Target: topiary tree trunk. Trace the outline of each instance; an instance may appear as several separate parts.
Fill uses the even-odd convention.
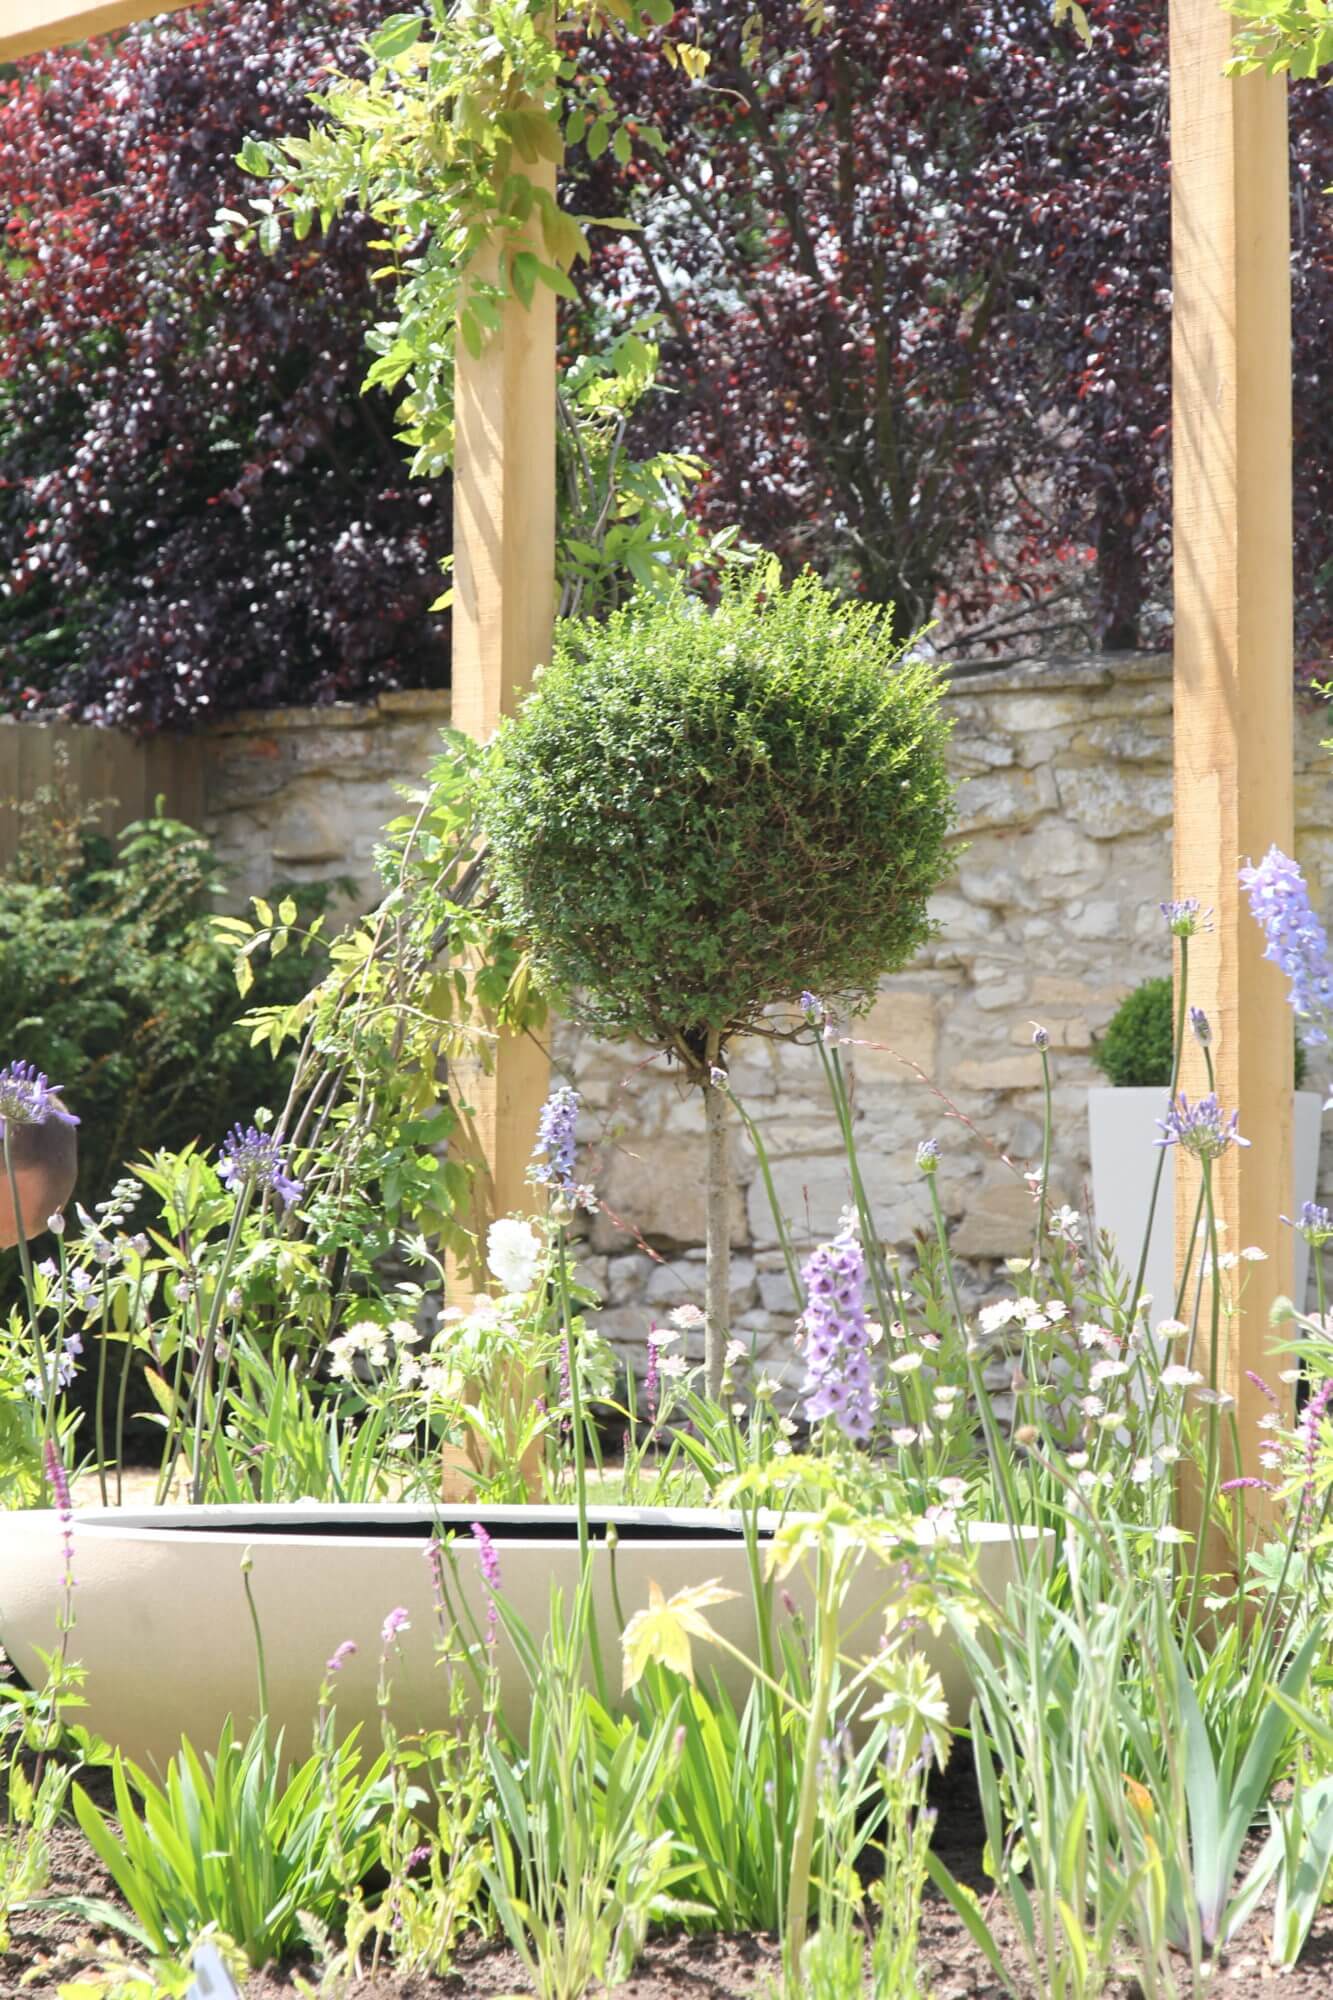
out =
[[[706,1197],[705,1380],[708,1395],[716,1400],[721,1390],[730,1314],[730,1235],[733,1195],[727,1091],[713,1082],[711,1072],[702,1084],[707,1138]]]

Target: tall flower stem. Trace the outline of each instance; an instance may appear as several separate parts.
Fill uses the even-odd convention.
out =
[[[819,1789],[819,1775],[838,1660],[838,1611],[840,1595],[832,1569],[835,1559],[823,1545],[818,1555],[817,1624],[813,1685],[793,1834],[784,1958],[785,1985],[789,1993],[796,1990],[808,1928],[810,1877]]]
[[[590,1570],[590,1541],[588,1517],[585,1419],[582,1399],[581,1362],[569,1292],[567,1244],[563,1225],[557,1225],[555,1273],[562,1331],[568,1357],[570,1406],[575,1480],[577,1531],[581,1576],[588,1578]],[[598,1698],[604,1707],[610,1707],[609,1696],[594,1604],[589,1589],[588,1606],[588,1634]]]
[[[1167,1101],[1173,1101],[1178,1091],[1183,1052],[1188,993],[1188,938],[1182,934],[1179,938],[1180,950],[1180,975],[1174,1029],[1172,1069]],[[1137,1312],[1137,1302],[1142,1293],[1150,1249],[1155,1217],[1165,1165],[1166,1148],[1159,1148],[1151,1186],[1148,1213],[1134,1285],[1129,1304],[1131,1324]]]
[[[933,1172],[926,1175],[939,1247],[947,1278],[971,1390],[984,1433],[996,1483],[1014,1545],[1015,1559],[1020,1575],[1026,1571],[1026,1556],[1020,1531],[1021,1510],[1013,1484],[1011,1467],[989,1398],[984,1379],[967,1326],[957,1286],[942,1207],[940,1203]]]
[[[241,1232],[253,1193],[254,1182],[252,1177],[245,1181],[236,1197],[232,1218],[210,1304],[195,1386],[194,1434],[191,1465],[191,1498],[195,1505],[201,1503],[203,1490],[204,1447],[209,1384],[218,1328],[226,1298],[228,1283]]]
[[[10,1122],[0,1118],[4,1164],[14,1214],[22,1283],[28,1308],[28,1324],[34,1350],[43,1406],[43,1442],[52,1437],[53,1386],[46,1364],[40,1329],[33,1272],[17,1176],[12,1157]]]
[[[1042,1151],[1034,1257],[1034,1267],[1042,1259],[1046,1228],[1053,1127],[1052,1081],[1048,1042],[1044,1040],[1039,1045],[1043,1083],[1043,1118]]]
[[[1208,1529],[1217,1488],[1220,1439],[1220,1412],[1216,1401],[1209,1401],[1207,1418],[1205,1462],[1193,1575],[1184,1628],[1187,1637],[1192,1632],[1207,1552]],[[1204,1156],[1201,1161],[1205,1206],[1210,1288],[1210,1329],[1208,1386],[1212,1395],[1216,1395],[1220,1342],[1221,1316],[1220,1277],[1218,1266],[1218,1236],[1212,1184],[1212,1160]]]
[[[706,1226],[705,1382],[708,1395],[716,1401],[721,1395],[725,1353],[730,1317],[730,1271],[732,1184],[726,1088],[713,1080],[719,1049],[716,1037],[709,1038],[709,1074],[702,1083],[707,1141]]]

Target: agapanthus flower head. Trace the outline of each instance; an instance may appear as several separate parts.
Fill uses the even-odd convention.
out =
[[[1187,938],[1213,929],[1212,910],[1202,910],[1197,898],[1192,897],[1161,902],[1160,908],[1172,936]]]
[[[7,1125],[19,1126],[44,1124],[52,1119],[67,1125],[77,1125],[80,1121],[59,1102],[58,1087],[51,1084],[46,1076],[31,1064],[23,1061],[13,1061],[0,1070],[0,1137]]]
[[[1232,1143],[1245,1148],[1251,1143],[1238,1132],[1238,1111],[1233,1111],[1228,1118],[1223,1112],[1215,1094],[1210,1094],[1191,1104],[1183,1092],[1172,1100],[1165,1119],[1157,1121],[1164,1136],[1155,1143],[1161,1146],[1179,1145],[1200,1160],[1211,1160],[1220,1157]]]
[[[220,1151],[219,1176],[232,1193],[239,1195],[247,1185],[258,1191],[271,1190],[287,1205],[295,1203],[304,1192],[304,1184],[289,1175],[281,1145],[273,1134],[263,1133],[253,1125],[243,1129],[238,1123],[225,1138]]]
[[[940,1151],[938,1139],[928,1138],[918,1145],[915,1158],[917,1169],[924,1174],[934,1174],[939,1167]]]
[[[1189,1018],[1191,1029],[1198,1044],[1203,1047],[1211,1047],[1212,1039],[1211,1025],[1205,1011],[1196,1005],[1189,1008]]]
[[[798,1005],[806,1018],[812,1022],[818,1022],[822,1020],[825,1011],[822,1002],[817,995],[808,990],[804,990],[799,997]]]
[[[1303,1203],[1297,1220],[1282,1216],[1283,1222],[1292,1227],[1313,1247],[1320,1247],[1333,1239],[1333,1215],[1327,1207],[1308,1200]]]
[[[1312,909],[1308,889],[1299,865],[1274,845],[1257,866],[1245,865],[1238,876],[1248,895],[1251,912],[1266,935],[1265,957],[1275,963],[1290,981],[1288,1000],[1297,1018],[1301,1039],[1310,1047],[1328,1042],[1328,1020],[1333,1011],[1333,973],[1325,928]]]
[[[807,1371],[803,1391],[807,1418],[813,1423],[831,1416],[849,1441],[866,1442],[872,1428],[875,1400],[868,1353],[870,1338],[864,1303],[866,1272],[864,1253],[855,1228],[847,1223],[832,1242],[818,1247],[807,1261],[802,1273],[808,1304],[802,1318]]]
[[[529,1174],[533,1181],[549,1186],[571,1198],[575,1198],[578,1192],[574,1183],[575,1135],[580,1095],[570,1086],[562,1084],[549,1095],[539,1116],[536,1142]]]
[[[1032,1044],[1036,1049],[1043,1052],[1049,1049],[1051,1040],[1049,1030],[1043,1026],[1034,1022],[1033,1025]]]

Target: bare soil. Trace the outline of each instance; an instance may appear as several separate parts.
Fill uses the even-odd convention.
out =
[[[629,1983],[617,1990],[627,2000],[768,2000],[780,1969],[777,1942],[772,1936],[674,1935],[653,1938]],[[82,1919],[35,1906],[14,1916],[9,1951],[0,1955],[0,2000],[57,2000],[60,1984],[95,1966],[113,1938]],[[1267,1913],[1258,1914],[1216,1968],[1217,2000],[1330,2000],[1333,1995],[1333,1913],[1322,1911],[1302,1962],[1291,1972],[1276,1971],[1268,1963],[1269,1935]],[[446,1978],[380,1976],[353,1982],[339,2000],[494,2000],[532,1992],[520,1962],[507,1947],[494,1943],[465,1946]],[[920,1986],[936,2000],[1003,2000],[1004,1991],[949,1907],[930,1891],[924,1913],[920,1949]],[[985,1899],[990,1888],[982,1871],[979,1804],[962,1756],[940,1785],[935,1846],[947,1866]],[[50,1897],[94,1897],[117,1903],[112,1886],[76,1826],[64,1825],[54,1835]],[[299,1960],[250,1976],[243,1989],[245,2000],[299,2000],[302,1983],[315,1980],[310,1963]],[[1002,1950],[1013,1939],[994,1909],[988,1913]],[[1136,1983],[1127,1979],[1116,2000],[1139,2000]],[[84,1780],[103,1804],[107,1802],[97,1773]],[[1017,1973],[1021,1961],[1015,1948],[1009,1959]],[[1046,2000],[1033,1989],[1030,2000]]]

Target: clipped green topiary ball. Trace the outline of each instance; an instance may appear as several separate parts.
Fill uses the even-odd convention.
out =
[[[1173,981],[1168,975],[1147,979],[1124,999],[1110,1019],[1104,1036],[1093,1046],[1092,1059],[1115,1088],[1169,1088],[1173,1069],[1174,1021]],[[1302,1086],[1306,1064],[1305,1050],[1298,1037],[1295,1042],[1294,1078],[1297,1089]]]
[[[1174,1023],[1171,977],[1165,976],[1146,980],[1125,998],[1112,1016],[1102,1039],[1093,1046],[1092,1059],[1116,1088],[1169,1087],[1172,1072]]]
[[[483,782],[482,815],[494,881],[507,919],[530,946],[536,970],[595,1028],[668,1045],[697,1069],[728,1036],[753,1024],[766,1008],[810,991],[853,1011],[930,936],[927,899],[943,877],[953,811],[939,670],[905,655],[882,608],[847,604],[808,573],[784,588],[775,564],[726,579],[715,609],[682,591],[663,597],[641,595],[604,623],[570,623],[559,634],[553,663],[496,742]]]

